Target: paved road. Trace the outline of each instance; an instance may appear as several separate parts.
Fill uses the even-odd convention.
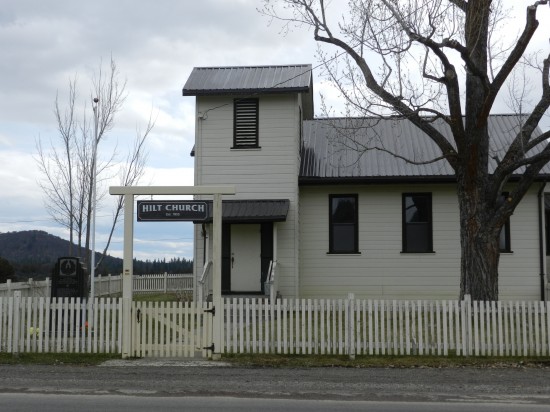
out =
[[[128,396],[141,399],[188,397],[211,399],[222,397],[273,400],[281,399],[294,400],[378,402],[390,402],[398,405],[404,402],[413,402],[417,405],[424,401],[433,405],[437,402],[463,405],[474,402],[489,406],[494,404],[514,410],[516,405],[550,408],[550,368],[500,368],[478,369],[468,368],[446,369],[366,369],[344,368],[252,368],[228,366],[224,363],[208,362],[186,362],[169,360],[160,362],[144,361],[111,361],[101,366],[94,367],[26,365],[0,365],[0,395],[7,396],[12,394],[102,396]]]
[[[173,412],[193,412],[212,411],[235,412],[250,411],[273,412],[329,412],[338,411],[357,412],[361,411],[392,412],[503,412],[538,412],[547,411],[548,407],[544,405],[485,403],[398,402],[342,401],[251,398],[217,397],[140,397],[124,395],[58,395],[18,393],[14,394],[0,394],[0,404],[3,410],[14,412],[18,411],[65,412],[94,412],[98,411],[107,412],[148,412],[152,411]]]

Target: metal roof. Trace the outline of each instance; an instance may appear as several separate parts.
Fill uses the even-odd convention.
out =
[[[261,199],[257,200],[222,200],[222,221],[228,223],[256,223],[286,221],[290,202],[288,199]],[[208,213],[207,222],[211,222],[213,213],[212,206],[212,201],[207,201],[208,207]]]
[[[312,66],[308,63],[299,65],[269,66],[210,67],[195,67],[192,71],[183,88],[183,96],[189,96],[230,94],[269,93],[294,92],[309,92],[312,88]]]
[[[391,152],[417,163],[427,162],[442,155],[441,151],[426,135],[411,122],[405,119],[344,118],[305,121],[303,131],[303,144],[301,152],[300,183],[326,183],[345,180],[354,181],[411,181],[415,180],[440,181],[447,181],[455,179],[453,170],[446,160],[423,164],[414,164],[391,154]],[[490,170],[496,168],[496,160],[516,134],[522,119],[515,115],[490,115],[489,120],[489,132],[491,136],[491,149]],[[440,119],[431,124],[444,135],[451,137],[450,127]],[[547,164],[541,173],[550,174],[550,168]],[[535,132],[540,135],[540,129]]]

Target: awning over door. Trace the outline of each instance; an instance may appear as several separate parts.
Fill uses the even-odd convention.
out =
[[[287,199],[262,199],[258,200],[222,200],[222,221],[225,223],[253,223],[276,222],[285,221],[288,213],[290,201]],[[207,201],[208,207],[208,216],[206,222],[212,222],[212,201]]]

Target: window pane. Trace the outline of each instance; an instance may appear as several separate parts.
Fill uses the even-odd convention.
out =
[[[499,239],[499,249],[502,251],[510,251],[511,247],[509,243],[509,224],[505,224],[502,228],[500,232]]]
[[[429,222],[430,218],[429,213],[429,197],[424,195],[408,195],[405,199],[405,205],[406,209],[405,213],[406,219],[406,223],[417,222]]]
[[[332,199],[332,221],[335,223],[354,223],[356,214],[355,209],[355,198],[349,197],[342,197],[336,198],[336,197]]]
[[[411,224],[407,226],[406,243],[407,247],[406,252],[426,252],[431,251],[430,243],[429,238],[430,238],[429,229],[428,225],[424,224]]]
[[[353,224],[334,224],[333,229],[333,243],[332,252],[355,252],[355,228]]]

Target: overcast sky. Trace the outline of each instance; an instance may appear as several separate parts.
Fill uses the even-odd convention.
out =
[[[67,239],[67,233],[50,219],[44,208],[42,194],[37,184],[39,176],[34,159],[38,137],[45,142],[56,136],[56,125],[52,110],[57,92],[62,103],[66,96],[69,79],[77,75],[81,101],[89,98],[89,80],[102,60],[106,63],[113,57],[123,78],[127,79],[127,99],[113,130],[108,135],[103,149],[106,154],[117,142],[119,153],[124,152],[135,136],[136,127],[144,126],[152,109],[157,122],[148,144],[147,176],[141,181],[148,184],[163,185],[193,185],[193,163],[190,154],[194,137],[194,98],[181,96],[182,87],[194,66],[254,65],[298,63],[313,63],[315,46],[307,33],[291,34],[285,37],[255,10],[259,2],[254,0],[211,0],[191,1],[161,0],[98,0],[91,2],[68,0],[4,0],[0,9],[0,92],[0,232],[40,229]],[[192,233],[190,224],[136,223],[135,255],[138,259],[179,256],[192,257]],[[97,245],[101,249],[105,242],[111,211],[106,207],[98,211]],[[112,254],[121,256],[122,240],[119,230],[111,249]]]
[[[255,10],[262,3],[258,0],[97,0],[90,2],[67,0],[2,0],[0,13],[0,232],[40,229],[67,239],[67,233],[50,219],[44,208],[42,194],[37,182],[39,178],[35,160],[37,139],[48,140],[56,137],[56,125],[52,109],[57,92],[62,102],[65,97],[69,80],[77,75],[81,102],[90,98],[88,81],[102,60],[106,64],[113,57],[123,78],[127,80],[127,100],[102,150],[104,157],[116,144],[121,155],[131,143],[137,127],[144,126],[152,109],[157,121],[148,144],[147,176],[141,182],[156,185],[193,185],[193,159],[189,156],[194,140],[194,98],[181,96],[181,90],[193,66],[217,66],[316,63],[314,42],[310,32],[298,30],[283,36],[277,23],[271,24]],[[192,257],[192,235],[190,223],[135,223],[135,257],[142,259],[149,258]],[[102,250],[106,237],[110,210],[106,207],[98,211],[97,248]],[[322,89],[330,100],[334,95],[315,70],[314,77],[316,95]],[[122,256],[122,236],[118,230],[110,251],[114,256]],[[548,30],[537,40],[548,54]],[[542,21],[550,22],[548,8],[540,12]],[[517,20],[523,22],[524,11]],[[530,4],[533,0],[516,3]]]

